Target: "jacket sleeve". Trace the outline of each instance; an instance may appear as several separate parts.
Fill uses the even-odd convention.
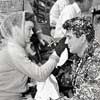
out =
[[[50,57],[46,63],[41,66],[39,66],[35,63],[30,61],[27,56],[26,54],[25,56],[24,50],[21,50],[15,47],[14,49],[14,47],[9,49],[9,54],[13,63],[14,67],[15,65],[16,70],[18,70],[24,74],[25,74],[33,79],[37,80],[38,81],[43,81],[47,79],[47,78],[51,73],[56,66],[58,61],[59,61],[59,57],[55,54],[53,53]]]

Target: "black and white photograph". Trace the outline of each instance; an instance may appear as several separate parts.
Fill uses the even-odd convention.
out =
[[[100,0],[0,0],[0,100],[100,100]]]

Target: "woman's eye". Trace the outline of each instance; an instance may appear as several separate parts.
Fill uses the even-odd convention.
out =
[[[33,30],[31,29],[33,28],[28,28],[29,31]]]

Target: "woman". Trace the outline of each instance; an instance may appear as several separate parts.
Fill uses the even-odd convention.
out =
[[[29,14],[28,12],[24,12],[20,11],[21,12],[17,12],[7,17],[1,25],[1,33],[3,37],[2,42],[2,46],[0,52],[0,100],[21,100],[21,93],[25,91],[26,91],[26,86],[27,78],[30,77],[35,80],[39,81],[43,81],[47,79],[47,78],[50,74],[54,68],[57,64],[58,60],[59,62],[59,57],[56,55],[60,55],[60,51],[55,53],[55,52],[51,55],[46,63],[39,67],[38,65],[32,62],[28,59],[28,54],[25,48],[26,48],[27,44],[31,43],[30,42],[30,37],[31,37],[33,33],[32,29],[34,25],[32,22],[32,19],[29,20],[27,16]]]

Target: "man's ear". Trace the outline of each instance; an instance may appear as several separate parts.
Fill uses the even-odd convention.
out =
[[[82,42],[86,41],[86,37],[83,33],[80,38]]]

